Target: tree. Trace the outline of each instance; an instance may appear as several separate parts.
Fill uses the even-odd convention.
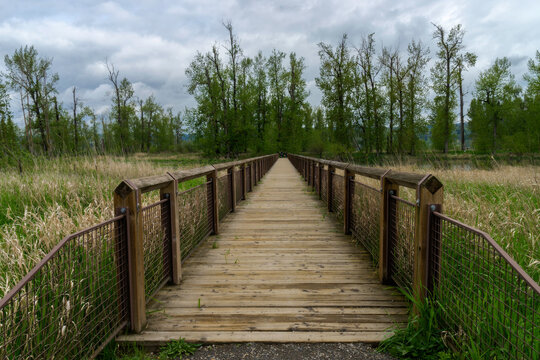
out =
[[[78,97],[76,95],[76,87],[74,86],[72,90],[73,100],[73,117],[74,137],[74,149],[76,153],[79,150],[78,137],[79,134],[77,114],[77,106],[80,105],[80,101]]]
[[[50,73],[52,63],[51,59],[39,57],[37,50],[32,46],[26,46],[15,51],[11,57],[6,55],[4,60],[7,70],[5,75],[11,87],[22,94],[21,97],[29,97],[32,101],[32,106],[26,109],[35,114],[36,123],[41,137],[41,145],[44,152],[50,154],[52,150],[50,138],[50,134],[49,111],[53,94],[57,92],[54,86],[58,80],[58,75]]]
[[[335,141],[341,144],[346,148],[350,148],[351,144],[352,116],[351,104],[352,100],[354,65],[354,61],[347,44],[347,34],[343,34],[342,38],[335,49],[330,45],[322,42],[318,44],[319,48],[319,55],[321,63],[319,77],[315,79],[317,85],[322,93],[322,105],[326,107],[327,115],[333,123],[329,124],[333,131],[333,137]]]
[[[425,67],[429,61],[429,48],[427,48],[420,42],[413,41],[408,45],[407,74],[405,80],[405,91],[407,100],[405,106],[406,131],[408,144],[408,151],[410,155],[414,155],[416,150],[419,139],[419,135],[425,131],[424,121],[422,117],[422,112],[426,102],[426,78],[424,74]]]
[[[471,129],[476,143],[481,142],[486,142],[485,139],[490,138],[490,149],[493,154],[498,150],[498,140],[503,135],[499,131],[500,123],[507,117],[513,101],[519,93],[520,89],[516,84],[513,75],[510,70],[511,64],[507,57],[502,58],[497,58],[492,66],[480,74],[475,86],[475,98],[477,101],[473,109],[471,121]]]
[[[392,153],[394,150],[393,139],[394,141],[394,123],[396,96],[396,79],[394,75],[396,73],[398,64],[396,63],[399,59],[399,55],[397,51],[389,48],[383,47],[382,54],[379,60],[382,66],[386,69],[383,73],[383,83],[386,89],[386,96],[388,107],[389,128],[389,132],[387,140],[387,153]]]
[[[132,115],[134,115],[134,110],[131,106],[130,100],[134,97],[134,91],[131,82],[126,78],[119,80],[119,70],[115,69],[114,64],[105,63],[108,71],[108,78],[113,87],[114,93],[112,99],[114,104],[114,108],[113,112],[116,118],[117,124],[116,122],[115,132],[120,140],[120,151],[124,154],[129,152],[130,138],[130,133],[129,120]]]
[[[376,62],[375,51],[375,45],[374,34],[370,34],[365,38],[363,38],[361,48],[357,49],[357,63],[361,71],[361,80],[364,86],[364,99],[363,103],[365,107],[364,112],[364,130],[366,134],[367,152],[371,152],[371,139],[375,139],[375,149],[378,155],[382,152],[383,146],[383,135],[385,123],[379,113],[379,109],[382,102],[377,83],[377,78],[382,66],[379,62]]]
[[[7,91],[7,85],[2,82],[0,77],[0,152],[5,153],[8,151],[16,151],[19,147],[19,141],[17,128],[13,121],[10,106],[10,96]],[[0,155],[0,159],[3,157]]]
[[[442,122],[441,127],[442,131],[439,135],[443,137],[444,145],[443,152],[447,153],[449,149],[449,145],[452,135],[453,120],[454,116],[453,111],[456,105],[455,92],[455,86],[457,82],[457,76],[458,70],[457,61],[462,45],[464,33],[460,24],[450,29],[448,33],[442,26],[433,24],[436,29],[433,34],[433,38],[436,39],[438,50],[436,54],[438,60],[432,69],[433,89],[437,97],[442,97],[442,101],[438,100],[433,103],[442,107],[441,111],[437,111],[436,120]]]
[[[459,91],[460,118],[460,134],[461,150],[464,151],[465,149],[465,136],[464,113],[464,106],[463,77],[463,72],[467,70],[470,67],[474,66],[477,60],[477,56],[470,52],[463,54],[459,54],[456,60],[457,72],[457,79]]]
[[[270,99],[269,104],[271,118],[276,130],[275,145],[276,143],[277,150],[285,150],[284,135],[283,123],[285,108],[285,101],[287,85],[287,73],[283,63],[286,54],[278,50],[274,49],[267,61],[267,67],[269,82],[269,93]]]
[[[287,110],[286,110],[284,139],[285,147],[289,151],[297,151],[301,150],[303,137],[302,130],[303,121],[308,116],[305,112],[304,106],[308,93],[306,89],[306,83],[303,77],[305,68],[304,58],[298,58],[293,51],[289,56],[288,87]]]

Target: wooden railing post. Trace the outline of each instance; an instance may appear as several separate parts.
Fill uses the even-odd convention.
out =
[[[418,185],[417,192],[417,205],[415,213],[415,232],[414,257],[413,294],[418,303],[422,303],[427,295],[429,260],[429,224],[430,206],[436,204],[442,209],[443,199],[443,186],[434,176],[428,176]],[[418,310],[415,306],[414,311],[418,314]]]
[[[391,258],[390,253],[392,246],[392,236],[395,232],[395,220],[392,216],[393,209],[391,207],[393,203],[390,200],[391,195],[398,196],[399,192],[399,186],[390,182],[384,174],[381,179],[381,187],[382,191],[381,195],[380,212],[380,228],[379,251],[379,281],[384,284],[391,284],[390,274],[391,268],[390,264]]]
[[[258,175],[257,177],[258,171],[258,161],[253,161],[253,164],[252,162],[254,169],[252,178],[253,180],[253,187],[256,186],[257,186],[258,180]]]
[[[242,185],[242,200],[244,200],[246,199],[247,187],[247,181],[246,177],[247,173],[246,169],[246,165],[245,163],[241,165],[241,169]]]
[[[343,207],[343,216],[344,230],[344,234],[351,234],[350,228],[351,210],[351,176],[354,180],[354,174],[347,169],[349,168],[345,168],[343,178],[344,182],[343,186],[344,190],[343,199],[344,202]]]
[[[327,201],[328,211],[332,213],[332,176],[334,171],[334,167],[330,165],[328,165],[327,180]]]
[[[125,208],[127,213],[128,221],[128,234],[127,238],[128,244],[128,261],[130,309],[130,327],[133,332],[140,333],[147,324],[146,313],[144,270],[143,237],[143,219],[141,211],[141,192],[127,180],[121,183],[115,190],[114,195],[114,205],[115,209]]]
[[[211,197],[212,204],[208,205],[213,209],[213,230],[212,234],[216,235],[219,234],[219,218],[218,195],[218,190],[217,181],[218,179],[217,174],[217,170],[214,171],[207,175],[207,181],[211,181],[212,196]]]
[[[177,198],[178,190],[178,182],[171,174],[167,174],[171,177],[171,182],[166,186],[160,189],[160,199],[169,198],[169,215],[171,242],[170,246],[171,252],[171,262],[172,272],[171,276],[173,284],[180,284],[181,280],[181,258],[180,235],[179,218]]]
[[[231,206],[231,211],[235,213],[236,207],[236,176],[235,167],[233,166],[227,170],[228,174],[230,174],[230,186]]]
[[[315,161],[311,161],[311,165],[309,175],[310,180],[311,178],[311,184],[310,184],[313,189],[315,189]]]
[[[318,165],[318,191],[319,199],[322,199],[322,176],[323,164],[319,162]]]

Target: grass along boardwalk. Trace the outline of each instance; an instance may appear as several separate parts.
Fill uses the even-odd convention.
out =
[[[332,217],[327,215],[325,206],[311,194],[288,159],[279,159],[260,184],[221,224],[220,234],[207,238],[183,265],[181,284],[165,287],[157,293],[148,308],[148,325],[141,333],[119,337],[117,341],[123,343],[131,342],[151,346],[182,337],[188,341],[203,342],[348,342],[353,341],[378,342],[392,333],[387,330],[407,321],[408,304],[396,290],[381,284],[367,252],[353,243],[350,236],[342,234],[342,226]]]

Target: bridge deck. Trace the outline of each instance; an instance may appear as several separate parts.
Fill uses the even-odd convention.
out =
[[[379,284],[367,252],[353,244],[350,237],[342,234],[342,227],[327,213],[321,202],[308,192],[305,184],[287,159],[279,159],[260,185],[222,223],[219,236],[210,236],[185,263],[181,285],[164,287],[156,296],[148,311],[148,326],[141,334],[122,336],[116,341],[152,345],[182,337],[189,341],[204,342],[244,342],[248,341],[271,342],[378,342],[388,335],[388,329],[407,320],[407,303],[395,290]]]

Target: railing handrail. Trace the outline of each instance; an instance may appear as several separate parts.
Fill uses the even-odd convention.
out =
[[[433,193],[443,186],[441,182],[431,174],[423,174],[404,172],[400,172],[389,169],[376,167],[367,167],[354,164],[299,155],[293,154],[289,154],[289,156],[316,162],[324,165],[328,165],[341,170],[346,170],[352,173],[366,177],[379,180],[383,177],[396,184],[414,189],[421,185],[425,186]]]
[[[508,264],[518,275],[529,286],[538,294],[540,295],[540,285],[534,281],[512,257],[487,233],[443,214],[434,210],[432,214],[470,232],[474,233],[483,238],[490,244],[493,248]]]
[[[179,170],[165,174],[123,180],[114,191],[121,196],[129,191],[138,190],[143,194],[150,191],[162,189],[168,185],[171,180],[175,180],[179,183],[211,174],[214,171],[221,171],[232,167],[239,166],[275,156],[272,154],[235,161],[208,165],[191,169]]]
[[[30,282],[43,267],[54,258],[65,245],[71,240],[82,235],[90,232],[97,228],[113,223],[127,216],[123,214],[97,224],[74,233],[66,236],[45,255],[23,278],[10,290],[0,299],[0,309],[2,309],[18,292],[22,290],[25,285]]]

